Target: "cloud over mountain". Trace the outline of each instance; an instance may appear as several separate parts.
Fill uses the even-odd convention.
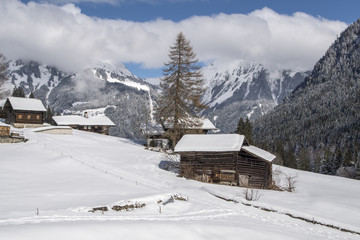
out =
[[[346,28],[346,23],[318,18],[299,12],[292,15],[281,15],[268,8],[257,10],[246,15],[242,14],[221,14],[210,16],[194,16],[178,22],[162,19],[145,22],[126,21],[121,19],[113,20],[90,17],[81,13],[81,9],[72,4],[60,6],[47,3],[38,3],[30,2],[26,4],[16,0],[1,0],[0,5],[0,51],[9,58],[15,59],[19,58],[30,59],[58,66],[64,70],[77,70],[101,60],[103,61],[140,63],[143,67],[150,68],[162,67],[167,60],[169,47],[173,42],[177,33],[183,31],[192,44],[201,62],[218,61],[225,62],[240,59],[260,62],[264,64],[273,64],[285,68],[302,68],[309,69],[318,60],[340,32]]]

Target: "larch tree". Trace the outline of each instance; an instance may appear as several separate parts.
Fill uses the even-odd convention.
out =
[[[246,138],[249,144],[253,144],[253,134],[252,125],[249,119],[247,118],[245,122],[242,117],[241,119],[240,117],[237,128],[235,132],[238,134],[245,135]]]
[[[173,46],[170,47],[169,56],[169,61],[165,65],[163,72],[164,76],[161,81],[160,86],[162,93],[158,101],[158,106],[156,110],[156,118],[158,122],[160,122],[164,129],[169,128],[166,134],[171,141],[172,150],[174,148],[177,142],[182,136],[184,134],[184,130],[190,126],[195,126],[200,124],[196,118],[200,111],[206,108],[206,105],[201,103],[201,98],[204,92],[202,76],[196,55],[193,50],[189,40],[187,40],[181,31],[177,36],[176,40]]]

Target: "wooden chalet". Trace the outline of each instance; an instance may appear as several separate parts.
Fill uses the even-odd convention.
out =
[[[184,135],[175,147],[175,152],[180,154],[181,158],[180,163],[180,174],[185,177],[207,182],[241,186],[242,187],[264,188],[266,189],[270,188],[272,183],[272,161],[276,158],[272,154],[254,146],[250,146],[243,135],[233,134],[212,134],[210,135]]]
[[[52,118],[56,126],[69,126],[75,129],[92,132],[98,133],[106,135],[109,135],[109,129],[111,126],[115,126],[115,125],[108,117],[104,116],[98,116],[88,117],[86,113],[85,116],[74,115],[54,116]]]
[[[164,127],[159,124],[149,124],[146,126],[142,126],[143,133],[146,135],[147,141],[147,146],[150,147],[159,147],[164,149],[168,149],[170,147],[169,144],[170,142],[168,138],[166,138],[166,131],[167,131],[173,126],[170,124],[165,122]],[[219,129],[215,127],[211,121],[209,119],[205,118],[198,118],[194,120],[199,124],[194,125],[190,125],[185,129],[184,130],[184,134],[206,134],[210,131],[218,131]]]
[[[35,127],[43,124],[43,115],[46,110],[42,103],[40,99],[27,98],[13,97],[9,97],[5,102],[4,106],[5,116],[5,122],[12,125],[16,127]]]

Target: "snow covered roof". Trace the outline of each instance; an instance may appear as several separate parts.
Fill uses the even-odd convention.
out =
[[[260,158],[269,162],[272,162],[276,157],[276,156],[262,149],[258,148],[254,146],[243,146],[242,149],[248,153],[255,156]]]
[[[12,97],[9,97],[8,99],[11,105],[14,110],[36,111],[40,111],[45,112],[47,111],[41,101],[42,100],[31,98]]]
[[[64,116],[54,116],[53,119],[56,123],[58,125],[66,125],[64,126],[71,125],[91,126],[115,126],[115,125],[108,117],[104,116],[97,116],[86,118],[81,116],[75,115],[66,115]]]
[[[162,126],[160,124],[156,123],[157,124],[150,123],[148,124],[142,124],[141,127],[143,133],[149,135],[161,135],[165,133]],[[193,130],[197,129],[202,130],[211,130],[215,131],[220,129],[216,128],[210,120],[206,118],[198,118],[192,121],[197,121],[199,122],[199,126],[189,126],[188,129],[193,129]],[[165,123],[166,128],[170,128],[172,127],[172,123],[166,122]]]
[[[190,122],[189,125],[192,124],[194,124],[193,126],[189,126],[188,125],[188,129],[193,129],[210,130],[218,130],[209,119],[205,118],[190,118],[189,121]],[[171,128],[173,123],[170,121],[166,121],[165,124],[166,127]],[[194,126],[195,124],[197,125],[199,126]]]
[[[1,121],[0,122],[0,126],[1,126],[5,127],[3,126],[7,127],[11,127],[11,125],[4,123]]]
[[[209,119],[205,118],[199,118],[198,120],[201,125],[199,126],[195,126],[189,128],[191,129],[195,129],[212,130],[218,130]]]
[[[235,134],[213,134],[207,135],[197,134],[199,135],[193,134],[184,135],[180,140],[175,147],[175,152],[190,152],[194,151],[199,152],[217,152],[236,151],[240,151],[243,144],[245,138],[243,135]]]
[[[198,134],[200,135],[193,134],[189,134],[182,137],[175,147],[175,152],[217,152],[238,151],[243,150],[251,155],[255,156],[271,163],[276,157],[276,156],[266,151],[261,149],[254,146],[243,146],[245,139],[244,135],[234,134],[214,134],[206,135]]]
[[[150,123],[146,124],[141,124],[141,128],[143,133],[149,135],[161,135],[165,133],[162,126],[159,124],[155,124]]]

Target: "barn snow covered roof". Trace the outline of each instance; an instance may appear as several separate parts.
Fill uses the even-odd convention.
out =
[[[254,146],[243,146],[242,148],[243,150],[251,155],[253,155],[262,159],[266,161],[271,162],[276,158],[276,156],[262,149],[258,148]]]
[[[190,152],[194,151],[199,152],[217,152],[236,151],[240,151],[243,144],[245,138],[243,135],[235,134],[212,134],[208,135],[196,134],[191,134],[187,135],[184,135],[180,140],[175,147],[175,152]]]
[[[62,116],[54,116],[53,119],[56,123],[58,125],[66,126],[71,125],[90,126],[115,126],[115,125],[108,117],[104,116],[97,116],[86,118],[81,116],[75,115],[66,115]]]
[[[42,100],[31,98],[12,97],[9,97],[8,100],[14,110],[34,111],[38,111],[45,112],[47,111],[41,101]]]
[[[271,162],[277,157],[272,154],[262,149],[250,145],[244,144],[245,138],[243,135],[235,134],[217,134],[203,135],[189,134],[182,137],[175,147],[174,152],[217,152],[238,151],[243,150],[249,154],[264,160],[265,161]]]
[[[218,130],[209,119],[205,118],[191,117],[189,120],[189,121],[187,129],[191,129],[208,130]],[[173,123],[170,121],[166,121],[164,125],[168,128],[172,128]],[[184,123],[181,119],[182,123]]]

